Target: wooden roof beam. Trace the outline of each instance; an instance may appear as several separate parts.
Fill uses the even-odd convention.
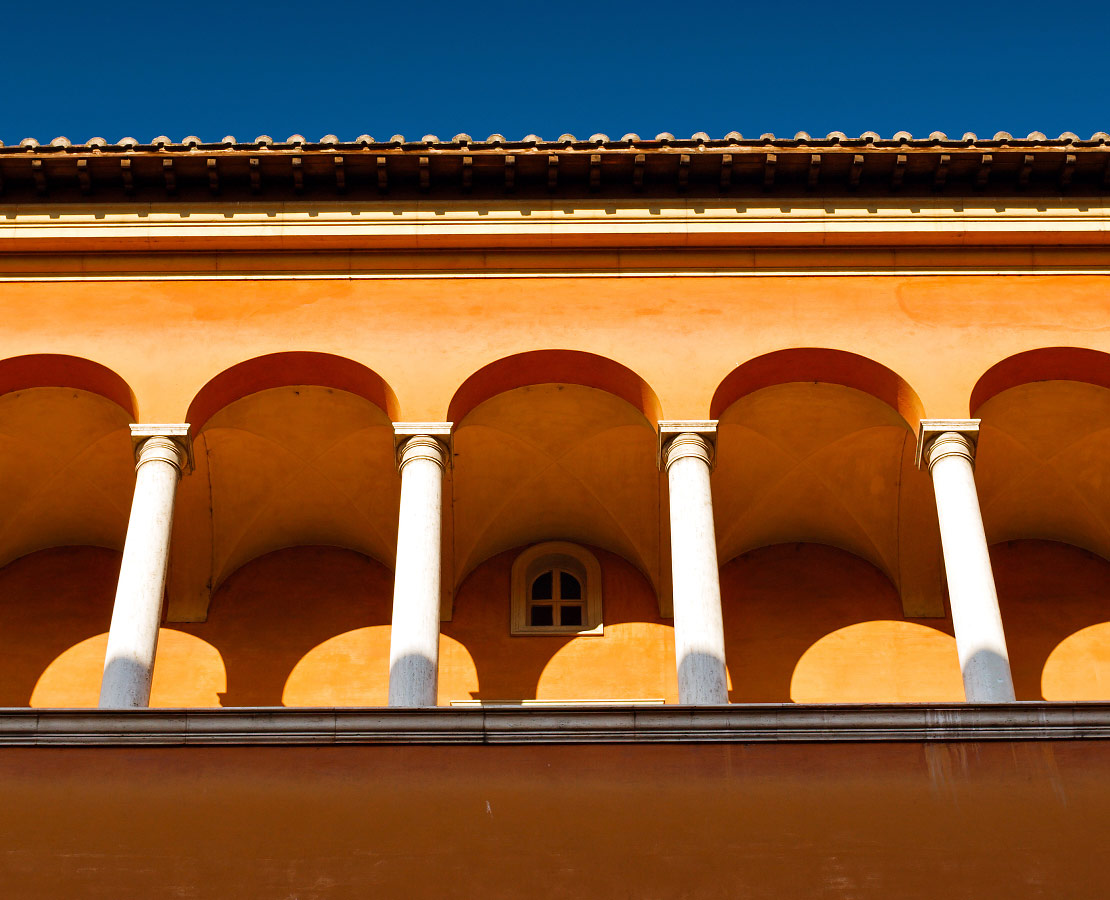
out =
[[[33,178],[34,178],[36,192],[40,195],[45,195],[48,190],[48,183],[45,170],[41,159],[35,159],[31,161]]]
[[[860,182],[865,160],[865,157],[861,154],[854,154],[849,172],[848,184],[850,188],[855,189],[859,187]]]
[[[816,188],[819,182],[822,159],[821,154],[810,154],[807,182],[807,189],[812,190]]]
[[[896,190],[900,189],[903,183],[908,159],[906,154],[897,154],[895,158],[891,179],[891,190]]]
[[[1028,186],[1031,177],[1033,162],[1034,158],[1032,154],[1027,154],[1023,156],[1021,168],[1019,172],[1018,179],[1019,186],[1023,188]]]
[[[993,160],[993,155],[988,153],[980,155],[979,167],[976,176],[976,187],[981,189],[986,187],[989,181],[990,177]]]
[[[777,162],[777,154],[769,152],[764,156],[763,185],[764,190],[770,190],[774,185]]]
[[[937,166],[934,175],[934,189],[939,190],[943,189],[947,178],[949,165],[951,158],[949,154],[941,154],[937,161]]]
[[[341,193],[346,190],[346,179],[345,162],[342,156],[337,155],[333,157],[333,171],[336,190]]]
[[[730,189],[732,181],[733,156],[729,153],[721,154],[720,161],[719,187],[721,191],[726,191]]]

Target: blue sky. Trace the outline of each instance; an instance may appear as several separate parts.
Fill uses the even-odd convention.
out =
[[[58,3],[8,4],[0,23],[4,65],[0,83],[0,139],[10,145],[29,135],[45,141],[62,134],[73,140],[199,136],[214,141],[229,133],[244,141],[264,132],[279,140],[298,132],[313,140],[329,132],[347,140],[367,132],[375,137],[503,133],[508,137],[640,133],[778,134],[909,130],[912,134],[1010,131],[1015,134],[1110,131],[1110,89],[1107,60],[1110,2],[1039,3],[982,1],[949,3],[803,2],[585,2],[355,3],[338,0],[313,3]]]

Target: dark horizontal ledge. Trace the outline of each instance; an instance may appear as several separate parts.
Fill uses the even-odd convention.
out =
[[[1110,189],[1110,155],[1101,138],[1096,142],[974,143],[873,146],[746,143],[634,146],[554,145],[516,149],[506,146],[369,147],[352,145],[215,149],[172,147],[119,150],[97,147],[0,148],[0,205],[58,203],[95,206],[117,202],[230,203],[253,201],[419,200],[431,196],[438,198],[617,199],[687,196],[806,197],[964,196],[1101,197]]]
[[[406,744],[776,743],[1008,741],[1110,739],[1110,703],[1023,702],[1003,705],[975,704],[804,705],[772,704],[701,707],[576,706],[532,708],[509,707],[410,709],[364,708],[324,709],[285,708],[142,710],[0,710],[0,747]]]

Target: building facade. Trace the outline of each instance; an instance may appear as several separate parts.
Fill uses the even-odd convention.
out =
[[[1095,851],[1110,808],[1110,281],[1110,137],[832,135],[637,138],[319,140],[54,142],[0,148],[0,493],[6,514],[0,541],[0,778],[9,797],[3,867],[22,896],[206,896],[217,881],[247,896],[348,897],[373,891],[470,896],[775,896],[1096,895]]]

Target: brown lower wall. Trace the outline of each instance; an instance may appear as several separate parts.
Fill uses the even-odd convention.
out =
[[[1104,741],[941,743],[415,746],[0,749],[0,878],[4,896],[24,898],[175,897],[299,898],[434,897],[779,898],[1095,897],[1104,895],[1103,849],[1110,820],[1110,742]]]

